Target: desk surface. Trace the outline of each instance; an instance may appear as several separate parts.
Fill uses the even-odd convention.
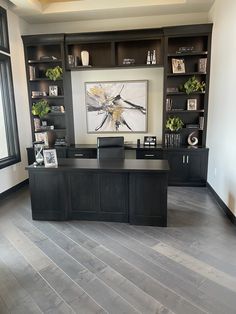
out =
[[[147,171],[158,172],[165,172],[169,171],[169,166],[167,160],[146,160],[126,159],[122,160],[108,159],[104,160],[92,159],[76,159],[70,158],[72,159],[59,159],[58,167],[46,168],[43,166],[39,166],[35,167],[31,165],[25,168],[28,170],[33,171],[33,170],[38,171],[50,170],[55,171],[66,171],[71,169],[86,170],[110,171],[129,172],[143,172]]]

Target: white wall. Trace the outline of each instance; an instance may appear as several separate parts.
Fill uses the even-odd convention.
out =
[[[136,142],[137,138],[141,138],[143,141],[143,136],[148,134],[157,136],[158,141],[160,144],[162,131],[162,113],[163,91],[163,69],[159,68],[146,69],[102,70],[86,71],[72,72],[72,86],[73,104],[74,116],[75,138],[75,143],[91,144],[96,143],[97,134],[88,134],[87,132],[86,119],[84,82],[105,81],[114,81],[137,80],[148,80],[148,133],[143,134],[133,133],[132,134],[126,133],[121,133],[121,135],[125,137],[125,141]],[[110,135],[106,133],[106,137]]]
[[[208,128],[207,145],[210,149],[208,176],[208,181],[219,196],[236,216],[236,127],[236,105],[235,100],[236,78],[235,72],[236,68],[235,54],[236,48],[236,21],[235,17],[236,11],[236,0],[216,0],[215,4],[210,13],[210,18],[214,24],[213,31],[211,67],[210,95],[209,100],[209,109]]]
[[[0,193],[21,182],[27,178],[27,173],[24,169],[27,164],[26,157],[26,147],[31,145],[31,131],[29,113],[29,109],[27,93],[27,87],[24,60],[23,47],[21,37],[21,26],[26,24],[18,18],[15,14],[8,10],[7,15],[8,19],[8,23],[10,44],[11,58],[14,90],[19,136],[20,141],[21,157],[22,161],[12,166],[10,166],[0,170]],[[0,0],[0,5],[7,9],[7,5],[5,1]]]

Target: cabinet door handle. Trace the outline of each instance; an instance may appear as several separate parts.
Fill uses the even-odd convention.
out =
[[[183,161],[182,159],[184,165],[185,161],[185,155],[183,155]]]
[[[75,156],[73,157],[81,157],[85,155],[81,153],[77,153],[73,155]]]
[[[188,165],[189,162],[189,156],[187,154],[187,156],[186,160]]]
[[[145,157],[154,157],[156,155],[152,154],[145,154]]]

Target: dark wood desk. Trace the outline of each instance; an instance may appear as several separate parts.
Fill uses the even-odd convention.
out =
[[[169,166],[167,160],[139,160],[125,159],[124,161],[116,160],[106,160],[100,161],[96,159],[59,159],[59,166],[56,168],[46,168],[42,166],[35,167],[31,166],[27,167],[29,174],[32,209],[32,215],[33,219],[44,220],[63,220],[74,219],[128,222],[132,224],[138,224],[162,226],[166,226],[167,222],[167,187]]]

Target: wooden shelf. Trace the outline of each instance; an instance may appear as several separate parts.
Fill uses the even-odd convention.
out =
[[[206,51],[198,51],[200,52],[195,51],[195,52],[178,53],[170,53],[166,56],[171,57],[179,57],[194,56],[207,56],[208,54],[208,52]]]
[[[62,59],[57,59],[55,60],[28,60],[28,64],[38,64],[45,63],[49,64],[58,63],[62,63]]]
[[[169,113],[167,114],[174,113],[202,113],[205,111],[203,110],[169,110],[165,112]]]
[[[166,95],[170,96],[174,95],[177,96],[186,95],[190,97],[193,95],[202,95],[206,93],[204,92],[196,92],[189,94],[188,94],[184,92],[167,92]]]
[[[184,73],[167,73],[168,78],[169,77],[184,76],[193,76],[202,75],[206,75],[206,73],[200,72],[188,72]]]
[[[48,116],[63,116],[67,113],[65,112],[50,112],[49,111]]]
[[[32,99],[39,99],[43,98],[48,99],[62,99],[65,97],[61,95],[59,96],[31,96]]]
[[[45,81],[49,81],[55,83],[59,81],[61,81],[62,83],[63,79],[58,79],[55,81],[48,79],[50,78],[44,77],[46,78],[40,78],[30,79],[29,82]]]

